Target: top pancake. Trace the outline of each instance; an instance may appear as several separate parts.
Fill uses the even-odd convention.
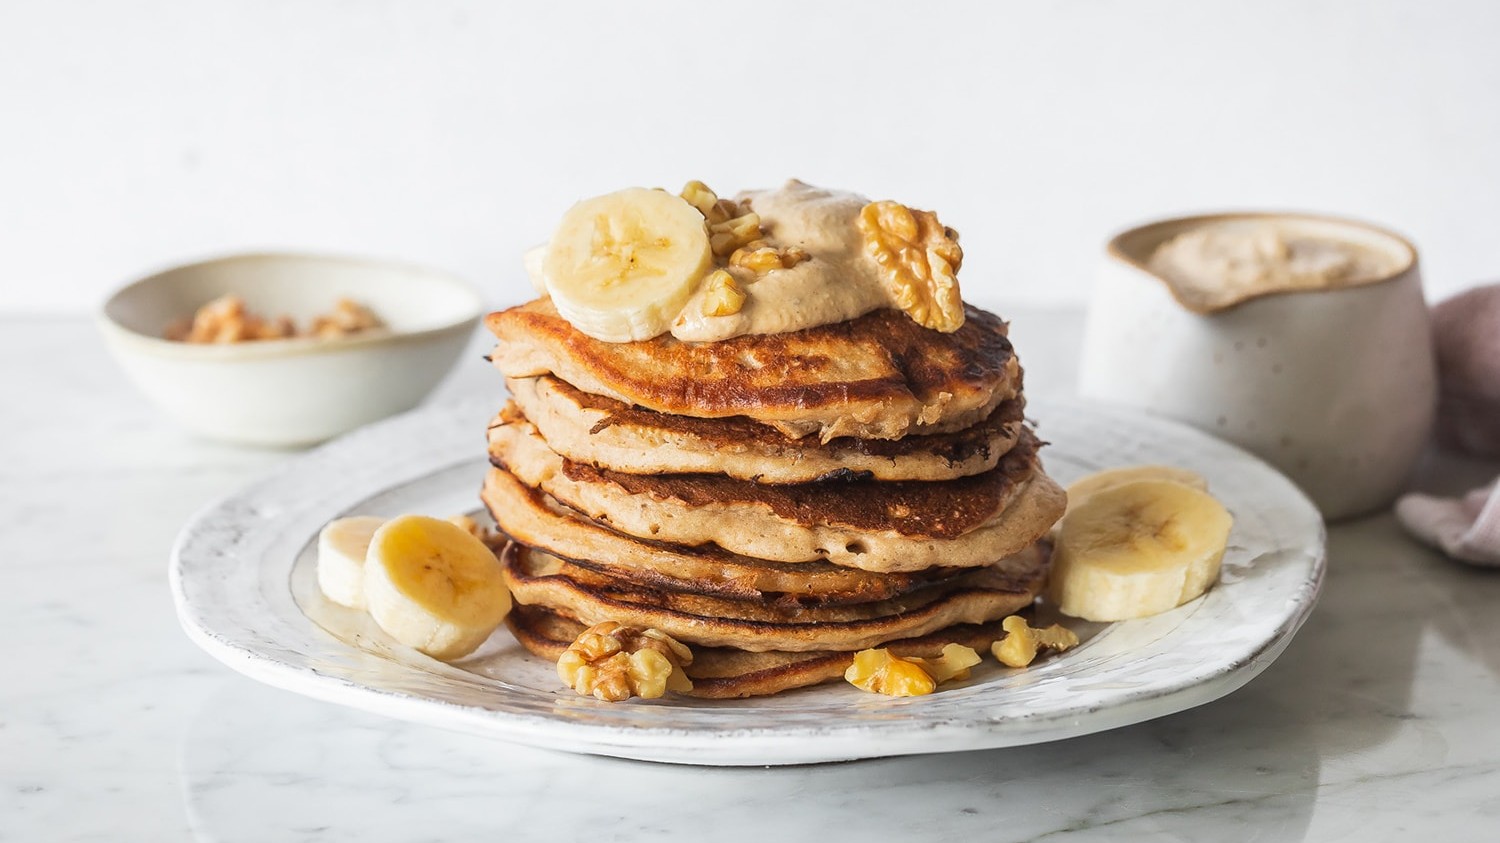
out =
[[[684,343],[667,335],[633,343],[606,343],[581,334],[559,315],[548,298],[488,315],[485,323],[500,340],[491,360],[508,378],[554,375],[579,389],[664,413],[703,418],[748,417],[794,438],[815,434],[823,441],[845,436],[869,439],[898,439],[906,435],[958,431],[986,418],[997,405],[1021,393],[1021,371],[1006,334],[1005,322],[985,311],[967,305],[965,325],[952,334],[924,328],[899,311],[879,310],[853,320],[789,333],[743,336],[712,343]]]

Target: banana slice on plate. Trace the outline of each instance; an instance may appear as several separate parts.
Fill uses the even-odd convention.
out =
[[[713,262],[705,216],[685,199],[661,190],[630,188],[579,202],[564,215],[550,241],[539,269],[558,312],[583,334],[608,342],[625,342],[649,339],[666,332]]]
[[[374,532],[364,567],[365,599],[370,613],[379,626],[399,642],[445,662],[458,659],[476,650],[501,623],[511,607],[511,597],[503,582],[500,565],[492,551],[468,531],[448,521],[414,514],[392,519]]]
[[[1117,621],[1161,613],[1202,595],[1217,579],[1233,520],[1228,511],[1206,491],[1172,480],[1140,479],[1105,488],[1083,498],[1063,516],[1055,541],[1049,596],[1062,613],[1092,621]]]
[[[1079,479],[1067,487],[1068,507],[1069,511],[1083,500],[1100,491],[1138,480],[1166,480],[1181,483],[1203,491],[1208,491],[1207,479],[1188,469],[1164,465],[1138,465],[1103,470]]]
[[[367,551],[374,533],[387,521],[383,518],[372,516],[355,516],[335,520],[326,525],[318,536],[317,579],[321,591],[331,601],[350,608],[365,609],[364,586],[364,568]]]

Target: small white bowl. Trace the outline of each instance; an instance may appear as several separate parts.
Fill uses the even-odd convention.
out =
[[[124,370],[151,400],[193,432],[211,438],[255,445],[292,446],[312,444],[414,406],[441,380],[464,348],[485,308],[480,296],[462,280],[444,272],[396,263],[340,257],[269,253],[232,256],[180,266],[145,277],[118,290],[103,305],[99,319],[107,344]],[[366,305],[387,324],[388,330],[336,340],[301,338],[214,345],[169,341],[161,337],[169,324],[193,314],[201,305],[227,293],[243,297],[249,310],[267,317],[289,315],[303,327],[316,315],[329,312],[340,297]]]

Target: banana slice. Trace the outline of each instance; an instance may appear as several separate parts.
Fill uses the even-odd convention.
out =
[[[318,536],[317,577],[320,590],[330,601],[355,609],[365,609],[364,584],[364,567],[368,548],[374,533],[385,523],[386,519],[373,516],[356,516],[335,520],[326,525]]]
[[[1174,466],[1160,465],[1140,465],[1103,470],[1082,478],[1067,486],[1068,507],[1069,511],[1088,497],[1100,491],[1138,480],[1166,480],[1181,483],[1203,491],[1209,490],[1206,479],[1195,472]]]
[[[526,250],[523,254],[523,266],[534,289],[539,296],[544,296],[548,295],[544,266],[548,249],[548,244],[542,244]]]
[[[1137,480],[1097,491],[1082,500],[1062,518],[1055,543],[1049,597],[1064,614],[1093,621],[1113,621],[1147,616],[1169,610],[1201,595],[1217,578],[1233,520],[1227,510],[1207,492],[1170,480]]]
[[[450,661],[474,652],[497,628],[511,608],[511,597],[503,582],[500,565],[493,552],[472,534],[449,521],[409,514],[387,522],[373,534],[366,560],[364,585],[367,607],[379,626],[399,642],[441,660]]]
[[[666,332],[711,264],[712,258],[705,216],[681,197],[659,190],[632,188],[585,200],[575,205],[563,217],[550,242],[541,269],[544,282],[560,314],[582,333],[606,342],[645,340]]]

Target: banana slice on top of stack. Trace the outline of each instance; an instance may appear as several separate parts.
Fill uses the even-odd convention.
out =
[[[713,257],[704,216],[683,198],[658,189],[632,188],[580,201],[564,214],[540,262],[543,282],[560,315],[580,331],[596,339],[618,343],[650,339],[667,331],[709,268]]]
[[[1049,596],[1062,613],[1092,621],[1116,621],[1142,617],[1170,610],[1203,594],[1217,579],[1233,521],[1229,512],[1207,490],[1206,480],[1192,472],[1167,466],[1140,466],[1106,471],[1083,478],[1068,488],[1069,508],[1057,528]]]

